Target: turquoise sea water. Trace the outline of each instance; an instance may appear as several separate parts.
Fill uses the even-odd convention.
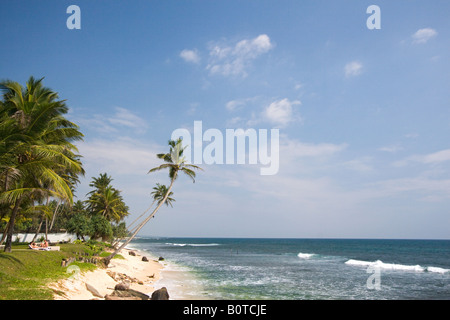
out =
[[[227,300],[246,299],[386,299],[450,299],[450,240],[379,240],[357,239],[243,239],[221,238],[151,238],[142,237],[132,241],[129,246],[165,258],[166,267],[157,286],[166,286],[174,299],[223,299]]]

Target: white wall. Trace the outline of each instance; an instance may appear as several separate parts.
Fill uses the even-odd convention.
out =
[[[48,233],[48,238],[50,242],[54,242],[67,241],[72,242],[76,239],[76,235],[67,233]],[[31,242],[35,234],[36,233],[19,233],[13,235],[12,240],[14,242],[16,241],[17,237],[19,238],[19,242],[26,243],[27,243]],[[45,233],[41,233],[36,237],[36,241],[39,241],[43,236],[45,239]],[[3,234],[0,234],[0,239],[2,235]]]

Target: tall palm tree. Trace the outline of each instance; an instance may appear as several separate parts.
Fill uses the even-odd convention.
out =
[[[159,154],[156,156],[166,162],[148,171],[150,173],[165,169],[169,169],[169,177],[171,180],[169,187],[165,191],[164,197],[158,201],[158,204],[151,214],[140,224],[129,238],[117,249],[110,255],[105,258],[105,264],[108,265],[112,258],[130,242],[138,233],[142,228],[156,213],[169,197],[174,183],[178,176],[178,172],[182,172],[192,179],[195,184],[195,180],[196,174],[194,170],[204,170],[196,165],[188,164],[187,165],[185,157],[183,157],[183,152],[186,147],[182,148],[182,140],[181,138],[176,141],[169,140],[170,149],[168,154]]]
[[[159,204],[164,198],[167,192],[167,186],[157,183],[155,188],[154,186],[153,190],[155,191],[151,192],[151,193],[153,200],[153,201],[150,207],[145,211],[128,226],[130,232],[132,233],[138,228],[140,224],[139,224],[133,228],[131,228],[137,221],[149,211],[156,201]],[[173,202],[177,201],[172,197],[174,192],[170,192],[165,202],[166,205],[169,206],[173,207],[172,202]]]
[[[12,207],[6,241],[5,251],[11,252],[11,243],[15,220],[26,199],[38,200],[47,197],[58,198],[71,203],[73,199],[72,184],[68,176],[75,176],[84,173],[79,157],[76,153],[78,150],[72,142],[79,140],[83,137],[77,125],[67,120],[64,115],[69,111],[64,100],[58,100],[58,94],[42,85],[42,79],[37,80],[31,77],[23,88],[18,82],[6,81],[0,83],[0,87],[3,91],[3,101],[0,107],[0,130],[7,133],[7,137],[0,140],[0,174],[3,184],[0,194],[0,202],[9,203]]]

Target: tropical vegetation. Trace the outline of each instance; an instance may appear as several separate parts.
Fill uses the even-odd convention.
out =
[[[111,185],[113,179],[104,172],[92,180],[90,186],[94,189],[87,194],[88,200],[74,202],[74,194],[80,177],[84,176],[85,172],[75,143],[83,140],[83,135],[76,124],[67,119],[68,108],[65,101],[60,99],[57,93],[43,85],[43,78],[37,79],[31,76],[24,86],[16,82],[8,80],[0,82],[1,97],[0,102],[0,231],[2,235],[0,244],[4,244],[4,252],[10,252],[14,232],[35,232],[34,241],[39,233],[45,230],[46,235],[52,231],[66,230],[74,233],[83,240],[85,236],[96,239],[112,240],[116,237],[124,237],[127,233],[123,220],[129,213],[120,191]]]

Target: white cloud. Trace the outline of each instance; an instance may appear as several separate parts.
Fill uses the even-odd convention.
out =
[[[101,139],[92,141],[84,142],[77,144],[81,155],[83,156],[82,161],[87,167],[99,172],[107,172],[113,174],[129,174],[144,175],[152,168],[161,163],[155,155],[165,148],[152,145],[145,145],[139,144],[133,139],[110,139],[112,140]]]
[[[431,28],[424,28],[418,30],[411,36],[413,40],[411,41],[415,44],[423,44],[427,42],[432,38],[438,35],[437,31]]]
[[[447,150],[444,150],[433,153],[423,156],[422,162],[427,163],[425,164],[434,163],[438,163],[446,161],[450,161],[450,149],[445,149]]]
[[[245,39],[240,41],[233,46],[226,45],[222,46],[218,44],[214,45],[210,48],[209,55],[210,58],[207,67],[211,74],[220,74],[224,76],[241,76],[245,77],[247,74],[246,69],[254,59],[267,52],[273,48],[273,44],[271,43],[270,39],[265,33],[253,39]]]
[[[289,159],[293,159],[292,163],[296,163],[294,159],[305,157],[325,157],[330,156],[343,150],[348,146],[345,144],[317,143],[306,143],[291,139],[286,139],[283,143],[280,148],[280,153],[282,152]]]
[[[347,77],[357,76],[361,74],[362,72],[363,64],[358,61],[353,61],[348,63],[347,63],[344,68],[346,78]]]
[[[195,50],[191,50],[185,49],[186,50],[182,50],[180,54],[180,57],[187,62],[195,63],[196,64],[200,63],[200,57],[196,49]]]
[[[290,122],[295,120],[293,109],[293,106],[302,104],[299,100],[291,101],[286,98],[285,99],[279,100],[273,102],[263,111],[263,115],[264,119],[274,124],[282,126],[286,126]]]
[[[258,99],[258,97],[256,96],[254,97],[240,99],[232,100],[226,103],[226,109],[230,111],[234,111],[248,104],[249,103],[253,103],[257,101]]]
[[[389,145],[387,146],[381,147],[377,150],[391,153],[395,153],[403,149],[401,146],[397,145]]]
[[[234,111],[235,110],[239,107],[244,105],[245,103],[244,101],[240,100],[232,100],[226,103],[226,109],[230,111]]]
[[[433,153],[422,155],[414,155],[407,158],[403,160],[398,161],[394,163],[394,166],[400,167],[408,165],[410,163],[414,163],[414,162],[418,163],[429,164],[437,164],[443,162],[450,161],[450,149],[446,149],[444,150],[438,151]]]
[[[93,114],[88,117],[84,116],[80,116],[73,114],[70,116],[71,120],[83,127],[104,134],[114,134],[118,133],[124,129],[124,127],[131,129],[137,133],[144,133],[148,127],[148,125],[144,119],[125,108],[115,107],[115,111],[112,115],[108,116],[101,114]]]
[[[129,110],[124,108],[119,107],[115,107],[116,112],[113,116],[108,118],[108,121],[112,124],[116,125],[123,126],[135,129],[140,132],[144,132],[147,127],[147,125],[145,121],[140,117],[134,114]]]
[[[371,157],[364,157],[356,159],[344,162],[343,165],[345,167],[352,170],[363,173],[371,172],[374,170],[372,165],[370,163],[372,159]]]

